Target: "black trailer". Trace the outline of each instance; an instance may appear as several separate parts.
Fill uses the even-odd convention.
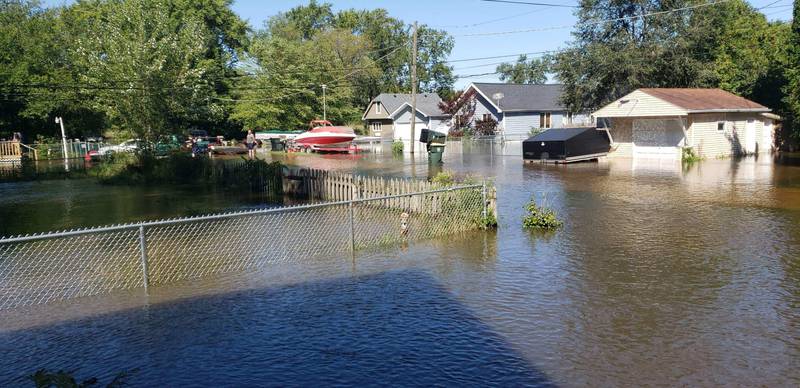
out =
[[[523,141],[523,158],[525,162],[566,163],[595,159],[606,156],[610,149],[610,142],[606,132],[593,127],[585,127],[581,128],[552,128]]]

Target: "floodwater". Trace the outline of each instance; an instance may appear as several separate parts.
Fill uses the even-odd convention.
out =
[[[140,290],[0,313],[0,386],[25,385],[25,376],[40,368],[70,370],[79,378],[98,377],[104,384],[123,371],[132,386],[226,385],[231,386],[385,385],[482,385],[640,386],[645,385],[798,386],[800,377],[800,166],[775,165],[768,157],[704,161],[687,168],[670,163],[621,160],[560,166],[523,165],[519,156],[467,148],[446,152],[444,169],[493,180],[497,186],[500,229],[341,257],[315,257],[272,264],[260,270],[152,288],[146,297]],[[288,163],[374,174],[424,177],[435,173],[421,157],[364,156],[275,155]],[[552,233],[531,233],[520,228],[524,205],[532,196],[556,210],[566,225]]]

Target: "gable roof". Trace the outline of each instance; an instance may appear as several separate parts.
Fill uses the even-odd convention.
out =
[[[497,109],[505,112],[546,111],[561,111],[565,109],[560,100],[563,90],[563,85],[559,84],[520,84],[498,83],[472,83],[469,87],[473,87]],[[505,96],[500,100],[500,108],[492,98],[495,93],[501,93]]]
[[[368,104],[367,110],[362,117],[366,117],[366,113],[375,102],[380,102],[384,107],[390,117],[396,112],[405,104],[411,105],[411,94],[393,93],[382,93],[371,100],[370,104]],[[431,116],[438,117],[447,115],[439,109],[439,103],[443,100],[435,93],[419,93],[416,100],[417,106],[417,110],[426,116]]]
[[[681,88],[641,88],[640,91],[651,96],[655,97],[686,110],[690,113],[722,111],[739,111],[770,112],[769,108],[729,92],[719,89]]]

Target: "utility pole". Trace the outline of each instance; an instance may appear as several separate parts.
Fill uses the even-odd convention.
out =
[[[413,157],[415,150],[416,139],[415,132],[416,113],[417,79],[417,23],[415,20],[413,27],[412,49],[411,56],[411,98],[411,111],[410,136],[411,146],[410,151]]]
[[[67,145],[64,126],[62,117],[56,117],[55,120],[56,123],[60,124],[60,128],[62,137],[63,155],[65,164],[65,168],[68,172],[69,170],[68,159],[68,154]]]
[[[321,87],[322,87],[323,101],[323,120],[326,120],[326,84],[322,84]]]

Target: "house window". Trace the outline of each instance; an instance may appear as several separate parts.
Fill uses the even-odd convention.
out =
[[[376,113],[378,114],[382,113],[381,103],[380,105],[380,103],[376,103],[375,105]]]
[[[725,122],[718,122],[717,125],[717,130],[720,131],[724,131],[725,127]]]
[[[483,121],[489,121],[491,118],[491,114],[483,114]]]
[[[551,128],[551,113],[547,112],[543,113],[540,113],[540,128]]]
[[[371,123],[371,129],[373,133],[373,135],[378,136],[381,134],[382,126],[383,125],[379,122],[375,122]]]

